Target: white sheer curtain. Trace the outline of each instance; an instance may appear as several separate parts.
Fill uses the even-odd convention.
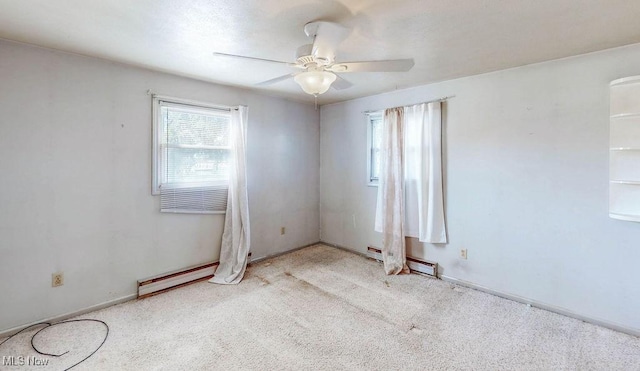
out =
[[[416,237],[422,242],[435,243],[447,243],[444,213],[442,178],[441,134],[442,126],[440,102],[430,102],[402,108],[387,109],[384,114],[379,184],[375,223],[375,230],[383,234],[382,254],[386,274],[407,273],[405,242],[405,236]]]
[[[409,269],[406,263],[406,257],[404,231],[404,181],[403,170],[404,144],[403,121],[404,112],[402,108],[394,108],[385,110],[383,127],[378,197],[375,224],[375,230],[383,234],[382,254],[385,272],[389,275],[394,274],[409,273]]]
[[[442,152],[441,141],[442,133],[441,102],[433,102],[404,107],[405,119],[405,197],[406,225],[405,235],[418,238],[420,242],[435,243],[446,243],[447,239],[445,222],[442,180]]]
[[[246,159],[247,121],[248,107],[241,106],[236,110],[231,111],[230,131],[231,141],[231,162],[228,197],[220,256],[220,262],[213,278],[209,282],[224,284],[237,284],[242,280],[247,264],[248,254],[250,247],[250,230],[247,188]]]

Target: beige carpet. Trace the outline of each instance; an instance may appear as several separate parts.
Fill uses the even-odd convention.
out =
[[[640,370],[640,338],[634,337],[434,279],[416,275],[387,277],[379,263],[345,251],[319,245],[253,265],[239,286],[221,286],[203,282],[140,301],[133,301],[98,311],[82,317],[100,319],[110,324],[110,334],[104,346],[92,357],[74,369],[97,370],[454,370]],[[13,339],[0,348],[0,357],[9,355],[50,359],[47,367],[22,367],[5,366],[4,369],[62,370],[83,358],[99,345],[104,329],[98,324],[73,323],[46,330],[36,345],[50,352],[71,351],[60,358],[39,356],[31,350],[28,333]]]

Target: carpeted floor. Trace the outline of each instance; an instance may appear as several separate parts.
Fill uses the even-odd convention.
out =
[[[107,341],[95,355],[74,369],[97,370],[455,370],[640,370],[640,338],[631,336],[438,280],[416,275],[386,277],[379,263],[345,251],[318,245],[253,265],[239,286],[222,286],[202,282],[147,299],[125,303],[80,317],[100,319],[108,323],[110,331]],[[0,366],[9,370],[63,370],[85,357],[101,343],[104,330],[98,323],[71,323],[45,330],[35,345],[52,353],[71,351],[59,358],[41,356],[31,350],[29,341],[31,332],[19,336],[0,347],[0,356],[21,356],[49,360],[49,365],[36,367]]]

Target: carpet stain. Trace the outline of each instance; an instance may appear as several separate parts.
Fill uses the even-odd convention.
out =
[[[423,330],[415,325],[416,324],[411,324],[411,325],[408,332],[411,332],[419,335],[423,333]]]
[[[390,287],[390,283],[386,280],[383,281],[386,286],[386,287]]]
[[[262,285],[261,283],[262,286],[271,284],[271,282],[265,278],[261,276],[256,276],[257,279],[261,281]]]
[[[342,297],[329,292],[318,286],[294,275],[285,270],[284,275],[293,278],[297,284],[298,284],[304,289],[311,290],[329,299],[338,301],[348,306],[361,313],[369,316],[395,327],[397,331],[405,333],[406,325],[399,324],[393,321],[382,314],[370,310],[357,305]]]
[[[284,274],[285,276],[290,277],[296,280],[296,282],[304,288],[313,290],[324,296],[344,302],[342,298],[323,289],[305,280],[294,275],[287,271],[285,271]]]

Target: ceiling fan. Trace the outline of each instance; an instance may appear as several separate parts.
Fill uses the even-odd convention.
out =
[[[294,63],[268,59],[213,52],[217,56],[239,58],[272,63],[283,64],[301,71],[274,78],[257,84],[259,86],[269,85],[292,78],[306,93],[316,96],[324,93],[331,87],[337,90],[349,88],[352,84],[336,74],[338,73],[361,72],[402,72],[409,71],[414,65],[414,59],[405,59],[370,61],[354,62],[339,62],[335,61],[337,47],[348,35],[350,30],[336,23],[321,21],[307,23],[304,27],[304,31],[307,36],[313,39],[313,43],[304,45],[298,48],[296,52],[296,59]]]

